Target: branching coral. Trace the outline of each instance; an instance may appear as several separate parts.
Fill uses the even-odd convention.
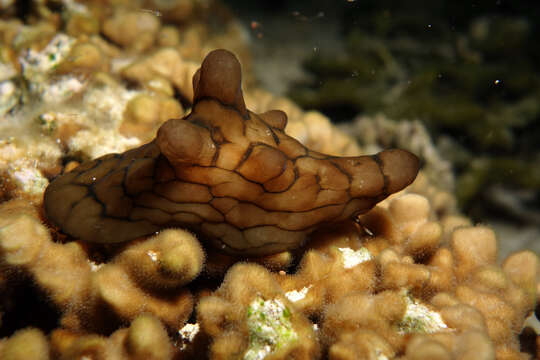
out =
[[[155,237],[141,244],[135,243],[131,244],[106,264],[98,265],[92,262],[86,249],[82,244],[75,242],[64,244],[59,244],[52,241],[47,229],[41,223],[34,209],[26,203],[18,201],[12,201],[1,204],[2,220],[0,224],[0,252],[3,265],[10,269],[17,269],[30,274],[36,283],[63,313],[62,323],[65,327],[76,330],[89,329],[103,329],[107,321],[105,308],[122,320],[131,320],[142,312],[150,312],[159,317],[164,323],[173,328],[180,326],[186,321],[192,311],[193,299],[189,290],[179,288],[196,277],[203,267],[203,255],[201,247],[191,234],[177,230],[164,231]],[[177,289],[173,294],[167,292],[170,288]]]
[[[267,270],[258,265],[240,263],[231,268],[226,275],[223,283],[215,293],[202,299],[197,306],[197,313],[203,332],[213,339],[210,352],[212,358],[219,359],[234,357],[248,359],[279,358],[313,359],[319,357],[320,351],[315,332],[311,324],[306,317],[296,310],[287,298],[278,284]]]
[[[176,90],[186,99],[193,100],[193,92],[191,80],[193,75],[199,66],[197,63],[183,60],[179,52],[171,48],[163,48],[134,62],[121,70],[122,76],[129,80],[138,82],[146,86],[150,86],[158,81],[161,81],[173,85]]]
[[[98,360],[115,359],[122,360],[126,359],[141,360],[145,359],[158,360],[165,360],[170,359],[174,353],[174,348],[169,338],[166,330],[157,318],[148,314],[142,314],[133,320],[128,328],[123,328],[116,331],[107,338],[93,334],[84,334],[61,329],[54,330],[50,337],[50,350],[54,358],[67,359],[89,358]]]
[[[0,341],[0,355],[2,359],[9,360],[21,360],[25,359],[48,360],[49,358],[49,346],[46,338],[42,332],[36,329],[28,328],[19,331],[8,339]]]
[[[281,358],[289,356],[312,358],[326,351],[330,359],[393,357],[402,353],[404,359],[464,359],[479,352],[484,359],[521,357],[516,335],[535,303],[539,261],[536,255],[527,251],[517,253],[508,258],[501,268],[495,265],[496,245],[493,232],[484,226],[442,225],[445,221],[438,222],[427,198],[414,194],[405,194],[387,200],[348,226],[317,231],[301,259],[298,270],[289,274],[282,271],[273,274],[259,265],[240,263],[229,269],[221,286],[213,293],[206,290],[199,291],[196,318],[200,331],[189,336],[186,347],[172,348],[157,319],[169,329],[179,329],[191,313],[192,297],[183,286],[194,279],[202,267],[202,254],[199,244],[188,234],[175,230],[165,231],[155,237],[127,245],[106,264],[96,266],[89,262],[87,253],[80,243],[58,244],[51,241],[46,229],[39,223],[34,208],[23,202],[12,201],[2,204],[0,239],[3,266],[28,273],[62,310],[62,328],[51,333],[50,345],[53,352],[69,357],[78,354],[93,354],[99,358],[111,358],[112,354],[131,359],[154,350],[148,336],[158,336],[160,358],[208,351],[209,358]],[[118,330],[108,338],[98,335],[82,335],[81,331],[103,331],[107,326],[104,317],[111,313],[123,320],[134,321],[129,330]],[[129,334],[147,326],[153,329],[148,335]],[[17,339],[18,334],[0,344],[5,349]],[[156,318],[137,318],[143,312],[151,312]],[[320,330],[314,330],[314,322]]]
[[[183,1],[81,2],[69,0],[30,2],[17,11],[14,3],[1,4],[9,8],[0,21],[0,111],[2,117],[0,146],[16,147],[18,151],[31,154],[26,162],[20,155],[17,162],[4,167],[3,161],[10,161],[8,149],[3,149],[0,158],[0,198],[7,199],[23,196],[39,204],[41,189],[58,169],[51,169],[46,155],[35,154],[49,142],[57,153],[54,159],[57,168],[62,153],[79,161],[113,152],[122,152],[154,137],[155,131],[165,119],[183,116],[183,107],[174,95],[181,94],[180,99],[185,105],[192,101],[191,78],[205,53],[214,48],[207,41],[215,38],[225,44],[232,44],[244,54],[243,61],[249,64],[249,54],[245,49],[246,42],[241,30],[224,32],[218,35],[180,28],[174,22],[181,21],[183,26],[198,29],[201,16],[211,11],[214,19],[229,29],[241,26],[229,17],[218,3]],[[142,69],[138,65],[150,57],[159,68],[140,72],[135,80],[128,69]],[[188,56],[178,56],[196,42],[197,50]],[[180,36],[189,32],[193,43],[179,42]],[[173,53],[173,62],[158,61],[153,53],[170,60]],[[142,3],[153,8],[155,12],[141,11]],[[138,77],[143,77],[149,81],[138,82]],[[21,19],[6,17],[19,15]],[[130,31],[118,31],[127,27]]]
[[[482,349],[484,357],[520,356],[516,336],[525,318],[533,309],[535,301],[534,289],[539,268],[538,256],[526,251],[512,255],[501,269],[495,265],[496,253],[495,236],[489,228],[478,226],[442,226],[439,222],[431,221],[434,215],[426,198],[415,194],[408,194],[384,202],[358,220],[363,230],[354,227],[329,230],[326,234],[318,231],[294,274],[275,274],[276,278],[295,307],[312,318],[321,318],[324,343],[328,346],[329,356],[334,359],[349,359],[364,353],[367,358],[376,358],[374,354],[384,354],[389,358],[406,350],[406,359],[458,358]],[[357,338],[354,344],[354,351],[343,348]],[[409,334],[423,334],[407,342]],[[449,215],[448,223],[456,222],[454,215]],[[358,340],[365,334],[367,340]]]
[[[362,153],[356,141],[347,134],[339,129],[333,126],[329,118],[318,112],[314,111],[304,111],[297,105],[286,97],[277,97],[262,89],[251,89],[245,95],[246,106],[254,112],[259,113],[265,112],[268,109],[280,109],[286,113],[288,118],[287,127],[287,133],[298,140],[307,147],[313,150],[331,155],[342,156],[354,156]]]
[[[376,359],[522,359],[530,349],[516,337],[539,297],[539,257],[528,250],[515,253],[497,267],[495,233],[485,226],[471,226],[470,220],[456,214],[454,198],[421,172],[412,185],[389,197],[367,212],[337,224],[319,223],[306,237],[310,240],[301,247],[255,258],[225,254],[219,245],[202,249],[207,240],[175,227],[119,244],[94,244],[71,238],[46,225],[42,203],[43,187],[59,172],[58,181],[72,184],[72,175],[87,183],[77,189],[92,189],[97,199],[104,195],[110,207],[103,211],[122,211],[124,198],[112,195],[135,192],[149,184],[148,166],[157,156],[169,181],[186,175],[178,153],[227,154],[212,171],[223,170],[227,160],[242,158],[241,164],[260,164],[231,169],[209,186],[201,179],[168,186],[152,182],[157,194],[163,194],[170,202],[149,199],[162,210],[178,202],[202,209],[209,198],[227,203],[211,192],[236,187],[230,179],[262,177],[272,171],[272,149],[293,159],[288,151],[304,153],[296,159],[294,184],[309,184],[304,176],[313,170],[314,184],[322,185],[318,197],[340,178],[320,164],[360,154],[358,145],[319,113],[304,112],[290,101],[248,88],[244,107],[236,62],[220,56],[234,86],[214,86],[217,76],[205,65],[195,77],[195,103],[190,116],[166,123],[157,141],[117,157],[102,158],[93,170],[83,161],[110,152],[121,152],[153,137],[152,132],[168,117],[179,117],[183,105],[190,105],[191,78],[196,69],[186,58],[200,62],[200,53],[211,45],[203,41],[204,26],[176,27],[172,22],[187,18],[202,1],[143,1],[164,13],[148,23],[149,34],[136,45],[112,35],[105,40],[99,34],[105,23],[119,27],[135,18],[148,19],[151,13],[137,10],[138,2],[115,2],[107,13],[97,3],[62,1],[62,20],[43,2],[32,2],[28,23],[0,21],[0,67],[11,87],[36,78],[31,100],[23,87],[12,93],[6,121],[2,122],[0,232],[0,359],[179,359],[208,358],[279,359],[283,358]],[[97,186],[100,171],[123,161],[129,180],[123,188]],[[55,88],[45,85],[75,76],[82,82],[80,92],[55,100],[41,96]],[[180,128],[202,137],[209,136],[216,148],[195,142],[175,143]],[[295,205],[301,199],[309,199],[310,186],[296,188],[282,203]],[[77,210],[67,208],[60,195],[45,203],[62,214]],[[118,237],[137,230],[135,222],[110,228]],[[20,59],[30,53],[41,59],[33,67],[21,68]],[[87,217],[77,216],[70,229],[88,231]],[[253,211],[241,211],[241,220],[270,221]],[[364,186],[378,184],[376,171],[363,173]],[[282,133],[286,118],[279,111],[266,112],[271,107],[288,112],[287,134],[298,139],[302,145]],[[245,136],[232,136],[238,122],[247,123]],[[109,186],[122,175],[112,172],[104,183]],[[254,195],[242,187],[232,199]],[[58,38],[66,40],[66,49],[56,48]],[[263,142],[274,134],[281,143]],[[210,113],[219,115],[219,129]],[[192,176],[204,173],[190,168]],[[57,38],[59,29],[68,33]],[[163,214],[153,213],[153,221]]]

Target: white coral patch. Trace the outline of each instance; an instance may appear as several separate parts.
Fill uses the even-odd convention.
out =
[[[431,333],[440,331],[449,328],[444,322],[441,316],[438,312],[432,310],[422,303],[405,292],[404,293],[407,304],[406,312],[402,320],[399,324],[399,332],[403,334],[415,332],[424,333]]]
[[[312,285],[308,285],[310,286],[304,287],[300,290],[292,290],[288,292],[285,293],[285,295],[290,301],[295,302],[296,302],[303,299],[307,294],[309,290],[314,286]]]
[[[19,59],[23,69],[23,76],[31,82],[36,83],[45,81],[49,72],[57,67],[65,58],[69,53],[75,41],[75,39],[63,33],[58,33],[47,45],[45,48],[40,51],[36,51],[32,49],[28,49]]]
[[[9,80],[0,82],[0,116],[4,115],[8,112],[14,107],[16,106],[19,101],[18,91],[14,83]],[[0,74],[2,74],[1,66],[0,68]]]
[[[96,126],[117,129],[123,121],[123,115],[127,102],[141,92],[127,90],[120,86],[109,85],[105,85],[100,87],[93,87],[87,90],[83,99],[83,107],[89,119],[95,119]]]
[[[60,77],[56,77],[50,76],[54,70],[69,54],[76,40],[65,34],[59,33],[51,40],[43,50],[39,51],[28,49],[19,59],[23,69],[23,76],[29,81],[29,88],[32,93],[37,94],[42,101],[47,102],[59,103],[64,101],[85,88],[85,82],[72,75],[67,75]]]
[[[132,137],[126,137],[111,129],[106,130],[104,129],[97,128],[93,130],[83,130],[79,132],[69,140],[68,147],[70,152],[75,153],[81,152],[82,153],[90,158],[96,158],[111,153],[122,153],[141,144],[141,142],[138,138]]]
[[[84,4],[77,2],[73,0],[62,0],[62,3],[65,8],[68,12],[84,14],[89,14],[89,10],[88,9]]]
[[[244,355],[244,360],[261,360],[271,353],[275,350],[283,347],[298,339],[298,335],[294,330],[290,320],[291,314],[289,309],[278,299],[265,300],[258,297],[248,306],[247,315],[247,324],[250,335],[250,344],[248,349]]]
[[[58,103],[63,102],[82,90],[86,83],[77,78],[72,76],[64,76],[52,82],[38,85],[33,87],[32,91],[40,93],[42,101],[49,103]]]
[[[154,262],[158,261],[159,253],[153,250],[148,250],[147,253],[148,257]]]
[[[30,168],[45,169],[56,166],[58,160],[62,154],[60,147],[50,139],[34,138],[27,137],[20,129],[18,136],[13,136],[1,139],[2,131],[6,132],[10,129],[0,127],[0,168],[5,168],[10,172],[16,171],[25,168]]]
[[[188,323],[182,327],[178,332],[182,344],[180,347],[181,350],[185,349],[187,345],[186,344],[193,342],[195,336],[199,333],[200,329],[200,325],[198,323],[190,324],[192,323]]]
[[[0,61],[0,81],[3,81],[8,80],[17,75],[17,72],[13,65],[9,63],[5,63]]]
[[[373,258],[371,254],[368,249],[362,247],[356,251],[352,249],[347,247],[348,248],[337,248],[341,253],[344,268],[348,269],[353,267],[361,263],[372,259]]]
[[[30,195],[39,195],[43,193],[48,184],[48,180],[44,177],[38,169],[34,167],[20,166],[22,167],[15,166],[15,170],[11,172],[12,178],[15,182],[18,188],[22,189],[22,192],[26,193]]]

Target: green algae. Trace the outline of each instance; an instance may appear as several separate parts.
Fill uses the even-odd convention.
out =
[[[538,50],[530,44],[539,31],[523,15],[493,14],[485,17],[482,11],[461,16],[457,14],[457,8],[432,5],[429,10],[421,3],[407,3],[407,9],[395,10],[399,5],[386,6],[369,2],[359,11],[350,10],[346,16],[351,22],[346,28],[345,52],[327,54],[320,50],[305,62],[305,69],[312,75],[311,80],[295,84],[290,90],[289,95],[304,108],[321,110],[335,120],[349,120],[357,114],[372,115],[382,113],[392,119],[418,119],[424,123],[437,143],[440,138],[448,138],[460,146],[447,148],[443,156],[451,160],[457,157],[462,159],[453,163],[456,172],[458,200],[463,209],[468,209],[494,185],[513,189],[518,186],[536,192],[540,189],[536,167],[540,151],[536,143],[540,132],[540,71]]]
[[[269,354],[290,344],[299,338],[291,323],[291,311],[279,299],[265,300],[258,296],[248,307],[246,315],[249,332],[249,347],[244,356],[244,360],[258,360],[263,359]]]

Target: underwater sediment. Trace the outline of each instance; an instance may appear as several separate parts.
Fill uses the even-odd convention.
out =
[[[31,2],[23,22],[17,15],[23,10],[8,1],[2,9],[0,127],[0,359],[320,359],[522,359],[530,357],[519,337],[527,317],[535,310],[540,289],[538,254],[523,249],[497,264],[497,236],[488,226],[476,225],[458,212],[454,195],[434,180],[440,168],[425,165],[416,176],[418,164],[408,152],[385,151],[375,158],[318,112],[305,112],[286,98],[278,98],[257,87],[250,70],[249,44],[240,24],[218,2],[150,1],[129,2],[48,2]],[[216,48],[227,48],[238,57],[242,66],[242,84],[232,54]],[[226,70],[202,60],[208,53],[220,55],[213,61],[226,66]],[[226,31],[214,31],[207,23],[210,16]],[[358,174],[346,166],[362,168]],[[163,15],[142,10],[150,8]]]

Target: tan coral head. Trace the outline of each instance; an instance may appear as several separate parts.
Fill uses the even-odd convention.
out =
[[[107,243],[126,241],[174,226],[190,228],[225,252],[246,255],[265,255],[300,246],[308,234],[321,225],[345,220],[369,210],[378,202],[409,185],[415,178],[419,168],[418,157],[404,150],[387,150],[372,156],[344,157],[330,156],[310,150],[284,132],[287,121],[286,113],[275,110],[258,115],[246,109],[241,88],[241,67],[235,56],[226,50],[216,50],[209,53],[194,77],[194,102],[192,112],[183,119],[171,119],[162,125],[154,141],[122,154],[110,154],[83,164],[72,171],[58,177],[46,189],[44,201],[45,212],[50,221],[72,236],[86,241]]]

